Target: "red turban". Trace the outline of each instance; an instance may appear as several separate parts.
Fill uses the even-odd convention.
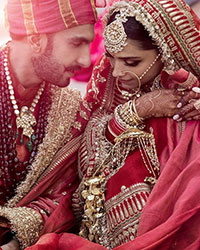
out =
[[[10,32],[17,35],[26,35],[38,33],[51,33],[74,27],[74,26],[86,24],[93,24],[96,22],[97,16],[94,0],[8,0],[6,8],[6,21],[9,31]]]

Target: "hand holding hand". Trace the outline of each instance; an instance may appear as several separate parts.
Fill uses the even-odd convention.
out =
[[[168,89],[162,89],[158,90],[155,90],[146,94],[142,95],[141,97],[136,100],[136,108],[139,116],[145,119],[145,118],[156,117],[171,117],[177,113],[178,111],[177,105],[180,101],[182,96],[182,93],[176,90]]]
[[[190,91],[186,92],[186,93],[181,99],[177,106],[178,107],[178,111],[176,115],[174,115],[173,119],[178,121],[187,120],[199,120],[200,118],[200,88],[196,87],[195,87]]]

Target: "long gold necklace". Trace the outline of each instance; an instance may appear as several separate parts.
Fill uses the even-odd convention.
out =
[[[27,106],[23,106],[19,112],[19,110],[16,99],[15,98],[13,84],[10,74],[8,63],[8,48],[7,48],[4,59],[4,68],[8,85],[8,88],[12,105],[13,105],[14,113],[16,116],[16,124],[17,128],[16,137],[19,137],[19,130],[21,127],[22,131],[22,135],[20,140],[20,144],[23,145],[24,143],[24,139],[23,137],[25,136],[29,138],[28,142],[26,143],[26,147],[30,153],[32,151],[33,143],[31,142],[35,140],[34,131],[33,127],[37,124],[36,117],[35,119],[34,113],[33,115],[36,106],[44,90],[45,84],[45,82],[42,83],[34,99],[29,109]]]

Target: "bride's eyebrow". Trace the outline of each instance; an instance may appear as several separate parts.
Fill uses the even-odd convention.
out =
[[[141,60],[141,58],[140,57],[128,56],[120,56],[117,58],[124,60]],[[107,51],[106,50],[105,55],[109,57],[114,57]]]

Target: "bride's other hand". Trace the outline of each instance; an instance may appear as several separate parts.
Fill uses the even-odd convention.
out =
[[[177,114],[174,115],[173,119],[178,121],[187,120],[199,120],[200,118],[200,88],[196,87],[194,87],[191,91],[187,92],[181,99],[177,106],[178,107],[178,111]]]
[[[178,111],[177,105],[180,101],[183,94],[175,90],[169,89],[158,89],[160,90],[155,90],[146,94],[143,95],[136,100],[136,108],[139,116],[144,119],[154,117],[171,117],[175,115]]]

